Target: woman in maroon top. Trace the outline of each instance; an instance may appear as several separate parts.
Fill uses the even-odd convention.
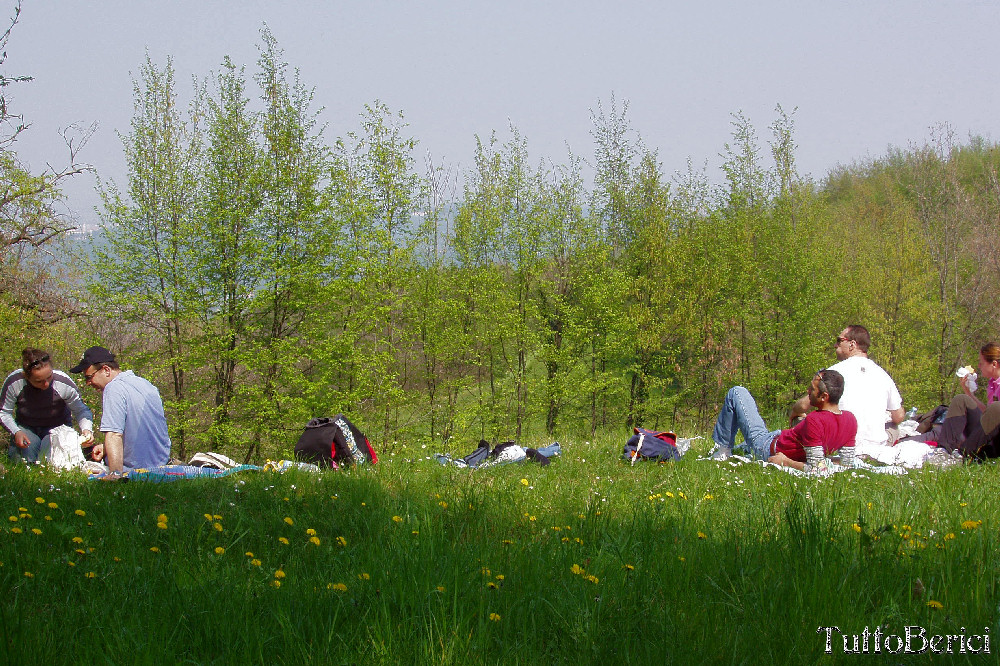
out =
[[[827,369],[818,372],[813,378],[808,391],[809,403],[815,409],[790,430],[769,430],[760,415],[754,399],[746,389],[738,386],[728,392],[713,433],[718,448],[712,458],[724,460],[731,455],[737,432],[741,432],[754,457],[780,465],[808,471],[829,454],[840,452],[842,464],[853,465],[857,422],[853,414],[840,410],[838,403],[843,392],[844,378],[838,371]]]

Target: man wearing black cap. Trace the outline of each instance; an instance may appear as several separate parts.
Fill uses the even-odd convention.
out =
[[[104,445],[94,445],[94,459],[105,458],[105,463],[112,473],[121,473],[124,469],[147,468],[167,464],[170,456],[170,443],[162,401],[159,392],[153,384],[129,371],[121,371],[113,354],[103,347],[95,346],[87,349],[80,363],[71,369],[72,373],[84,373],[85,382],[102,392],[103,402],[100,430],[105,433]]]

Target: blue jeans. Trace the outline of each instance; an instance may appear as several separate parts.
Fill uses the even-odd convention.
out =
[[[13,435],[8,451],[8,457],[14,463],[22,461],[31,464],[37,463],[41,460],[47,459],[51,446],[49,432],[53,428],[25,426],[21,426],[21,430],[27,434],[29,442],[28,448],[22,449],[14,444]]]
[[[734,444],[737,432],[741,432],[754,457],[766,461],[770,455],[770,444],[781,431],[769,429],[760,415],[755,401],[747,389],[738,385],[728,391],[724,403],[713,432],[713,439],[719,445],[731,449]]]

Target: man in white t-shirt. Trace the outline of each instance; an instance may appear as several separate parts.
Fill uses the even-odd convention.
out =
[[[852,412],[859,423],[856,438],[857,451],[859,455],[866,453],[865,447],[893,445],[897,437],[895,426],[903,421],[905,415],[900,394],[894,382],[888,373],[867,356],[871,338],[867,329],[860,325],[850,325],[837,336],[835,352],[839,362],[829,367],[845,377],[845,389],[839,405],[841,409]],[[803,405],[802,399],[793,406],[792,415],[793,422],[808,410],[808,398]]]

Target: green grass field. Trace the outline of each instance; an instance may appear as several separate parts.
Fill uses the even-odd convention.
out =
[[[474,471],[445,468],[404,448],[372,468],[318,474],[246,472],[221,479],[152,483],[103,483],[37,469],[8,469],[0,485],[2,611],[0,661],[13,664],[108,663],[606,664],[854,662],[836,632],[828,655],[821,626],[837,626],[845,634],[860,634],[866,627],[897,635],[912,625],[933,634],[998,634],[998,538],[997,467],[991,464],[893,477],[849,472],[825,479],[805,479],[755,466],[684,459],[680,463],[628,465],[619,461],[621,441],[564,444],[563,456],[545,469],[531,463]],[[996,655],[960,654],[957,641],[947,662],[996,663]],[[928,655],[885,655],[891,663],[927,663]]]

